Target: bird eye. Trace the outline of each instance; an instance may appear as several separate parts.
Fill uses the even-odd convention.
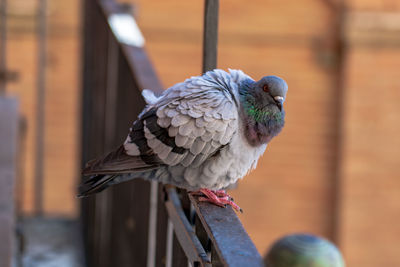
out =
[[[267,84],[266,84],[264,85],[263,86],[263,91],[265,92],[269,92],[269,88]]]

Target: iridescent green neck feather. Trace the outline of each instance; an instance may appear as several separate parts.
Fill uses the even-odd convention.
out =
[[[250,102],[246,102],[242,104],[246,114],[256,122],[261,123],[265,123],[272,120],[278,122],[276,123],[284,122],[284,114],[281,112],[275,112],[264,108],[260,108],[253,104],[248,103]]]

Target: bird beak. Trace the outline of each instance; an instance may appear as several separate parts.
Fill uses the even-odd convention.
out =
[[[281,96],[275,96],[274,99],[277,105],[280,110],[281,111],[282,111],[282,107],[284,100],[285,99]]]

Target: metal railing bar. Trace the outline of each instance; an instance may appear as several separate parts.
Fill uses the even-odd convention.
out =
[[[167,248],[167,242],[168,220],[168,215],[165,206],[165,199],[166,197],[163,185],[158,182],[158,193],[159,193],[157,201],[157,221],[156,226],[157,224],[156,233],[156,266],[165,266],[166,262]]]
[[[148,239],[147,262],[147,267],[154,267],[156,262],[156,246],[157,228],[157,224],[158,194],[158,182],[156,181],[151,181],[150,196],[149,203],[150,201],[149,223]]]
[[[47,4],[47,0],[40,0],[38,7],[38,44],[37,79],[37,91],[36,114],[35,152],[35,169],[34,176],[35,180],[34,189],[35,194],[34,197],[34,208],[37,215],[43,215],[43,206],[44,190],[43,186],[44,180],[44,154],[45,122],[45,100],[46,80],[47,46],[47,20],[46,16]]]
[[[170,219],[173,224],[176,236],[180,243],[188,259],[192,264],[194,266],[208,266],[211,262],[196,235],[192,226],[189,222],[183,210],[177,193],[175,187],[169,186],[165,186],[168,198],[166,202],[166,206],[168,214]]]
[[[225,266],[235,267],[248,266],[256,267],[259,266],[264,266],[262,258],[244,228],[239,219],[231,207],[222,208],[202,202],[199,203],[192,195],[188,195],[204,228],[212,242],[212,246],[217,253],[221,262]]]
[[[218,18],[219,4],[219,0],[205,0],[204,15],[204,21],[203,44],[203,74],[207,71],[215,69],[217,65],[217,55],[218,33]]]
[[[168,219],[167,233],[166,246],[166,267],[172,267],[173,243],[173,225],[170,219]]]

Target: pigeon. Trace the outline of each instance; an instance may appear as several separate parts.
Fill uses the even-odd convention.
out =
[[[97,193],[112,185],[137,178],[152,180],[186,189],[195,195],[202,195],[198,200],[209,202],[222,207],[229,205],[238,210],[242,211],[225,191],[227,187],[235,183],[256,167],[258,160],[266,149],[267,145],[283,128],[285,115],[283,107],[288,88],[287,83],[277,76],[265,76],[257,82],[240,70],[227,70],[216,69],[199,76],[194,76],[172,86],[158,96],[148,89],[143,89],[142,94],[147,104],[134,123],[124,143],[118,148],[103,157],[89,161],[81,174],[90,177],[80,185],[78,196],[82,197]]]

